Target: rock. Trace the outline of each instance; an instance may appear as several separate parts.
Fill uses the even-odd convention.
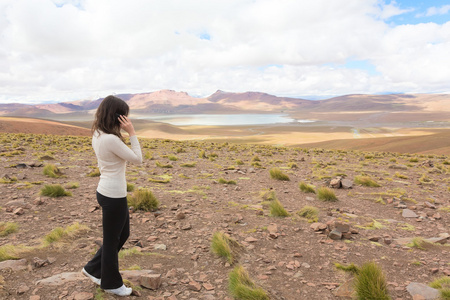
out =
[[[21,295],[29,291],[30,289],[29,287],[25,285],[21,285],[17,290],[17,294],[20,295]]]
[[[0,263],[0,270],[10,269],[15,270],[22,270],[27,269],[27,260],[25,259],[21,259],[19,260],[9,260],[1,262]]]
[[[195,281],[190,281],[188,285],[188,288],[191,290],[199,292],[200,291],[202,287],[201,284]]]
[[[192,229],[192,225],[191,224],[187,224],[181,227],[183,228],[180,229],[184,230],[188,230]]]
[[[350,226],[347,224],[339,222],[334,222],[334,228],[340,232],[342,233],[346,233],[350,231]]]
[[[338,297],[349,299],[353,299],[352,294],[353,296],[354,288],[353,290],[354,284],[354,279],[350,279],[340,286],[334,291],[334,295]]]
[[[434,243],[447,244],[445,243],[449,240],[450,236],[448,233],[443,233],[445,234],[440,234],[439,237],[434,237],[426,239],[424,240],[427,242]]]
[[[436,206],[433,204],[427,201],[423,203],[425,204],[424,205],[429,208],[436,209]]]
[[[162,280],[161,279],[161,274],[150,274],[146,275],[142,275],[139,280],[140,285],[141,285],[146,288],[154,290],[157,290],[161,285]]]
[[[368,240],[375,242],[377,242],[382,239],[381,238],[380,236],[372,236],[368,238],[370,239]]]
[[[397,165],[390,165],[389,168],[392,169],[402,170],[406,170],[408,169],[406,165],[399,164]]]
[[[30,296],[29,300],[41,300],[41,297],[38,295],[34,295]]]
[[[245,239],[245,242],[252,243],[256,242],[259,240],[253,237],[249,237]]]
[[[186,217],[185,213],[181,212],[176,215],[176,219],[181,220],[186,218]]]
[[[119,271],[122,276],[124,278],[132,282],[139,283],[141,275],[142,276],[148,275],[150,274],[154,274],[154,271],[152,270],[127,270],[123,271]]]
[[[330,181],[330,185],[332,188],[336,188],[337,189],[341,187],[341,178],[337,177],[339,178],[335,178]]]
[[[327,229],[327,225],[323,223],[317,222],[316,223],[312,223],[309,227],[315,231],[322,231],[326,229]]]
[[[65,272],[63,273],[57,274],[53,276],[40,280],[36,281],[36,285],[40,285],[57,286],[62,285],[68,282],[84,280],[88,280],[88,278],[84,276],[81,272]]]
[[[334,240],[340,240],[342,237],[342,233],[339,231],[335,229],[331,231],[328,235],[328,237]]]
[[[353,181],[352,181],[348,179],[342,179],[341,182],[341,187],[344,189],[351,189],[353,186]]]
[[[13,214],[18,215],[23,215],[25,212],[23,208],[20,207],[16,209],[13,211]]]
[[[94,295],[93,293],[85,292],[75,292],[71,295],[73,300],[89,300],[94,299]]]
[[[167,250],[167,246],[164,244],[155,244],[154,247],[155,250],[163,250],[163,251]]]
[[[421,295],[424,299],[429,300],[438,299],[439,297],[439,290],[430,287],[424,284],[415,282],[411,282],[406,288],[406,289],[413,298],[417,295]]]
[[[402,216],[406,218],[417,218],[418,216],[415,212],[409,209],[403,209]]]
[[[33,260],[33,264],[35,268],[40,268],[46,266],[50,264],[49,260],[44,260],[37,257],[34,257]]]

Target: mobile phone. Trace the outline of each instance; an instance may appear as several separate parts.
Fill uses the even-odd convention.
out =
[[[115,113],[115,118],[118,122],[119,120],[121,115],[117,113]]]

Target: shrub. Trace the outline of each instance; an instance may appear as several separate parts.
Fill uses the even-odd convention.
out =
[[[86,175],[89,177],[99,177],[101,175],[99,170],[100,169],[96,168],[95,169]]]
[[[72,196],[72,193],[68,191],[65,190],[62,186],[58,184],[53,184],[55,185],[46,185],[41,189],[40,194],[44,196],[55,197]]]
[[[167,165],[161,163],[158,161],[155,162],[156,166],[157,166],[161,168],[173,168],[173,166],[169,164],[165,164]]]
[[[235,186],[236,182],[237,181],[231,180],[226,180],[222,178],[219,178],[218,182],[221,184],[234,184]]]
[[[237,166],[238,165],[244,165],[244,162],[242,160],[238,159],[236,161]]]
[[[80,184],[77,182],[71,182],[67,184],[66,183],[66,188],[69,189],[74,189],[79,188]]]
[[[275,191],[271,190],[265,190],[260,192],[260,197],[265,201],[271,201],[276,199],[276,196]]]
[[[152,211],[156,211],[158,208],[160,203],[149,189],[142,188],[144,189],[139,189],[135,191],[134,191],[133,195],[128,197],[128,204],[134,208],[135,210]]]
[[[319,212],[319,209],[315,207],[311,206],[304,206],[297,214],[301,217],[306,218],[310,223],[319,221],[318,220]]]
[[[55,178],[61,177],[62,176],[62,172],[54,165],[52,164],[48,164],[44,166],[43,170],[43,174],[50,177]]]
[[[184,163],[179,166],[183,167],[194,167],[196,166],[196,162],[192,162],[190,163]]]
[[[368,176],[356,176],[354,180],[355,183],[363,186],[372,187],[380,187],[380,185],[374,180]]]
[[[327,202],[333,202],[338,200],[334,192],[334,191],[327,187],[321,187],[317,189],[316,193],[319,200]]]
[[[439,290],[441,298],[445,300],[449,300],[450,298],[450,277],[446,276],[444,276],[435,280],[428,285],[431,287]]]
[[[390,296],[388,295],[386,279],[380,267],[374,262],[364,263],[360,268],[355,278],[355,290],[358,300],[391,300]]]
[[[135,187],[135,185],[130,183],[127,183],[127,192],[131,192],[134,191]]]
[[[298,167],[298,165],[296,163],[292,162],[290,163],[288,163],[288,167],[291,169],[297,169]]]
[[[285,217],[289,216],[289,214],[285,209],[282,204],[278,199],[274,199],[276,200],[272,200],[269,205],[271,215],[277,217]]]
[[[302,192],[309,193],[315,193],[315,187],[312,185],[308,184],[304,182],[300,182],[299,185],[299,187]]]
[[[67,228],[58,227],[54,229],[48,234],[44,237],[44,243],[48,245],[66,238],[71,238],[83,232],[85,232],[89,230],[88,226],[82,225],[78,224],[80,223],[75,223],[73,224],[66,227]]]
[[[230,272],[229,277],[229,288],[230,292],[235,299],[250,300],[268,300],[270,299],[266,292],[261,288],[257,286],[250,277],[247,271],[240,265],[238,265]]]
[[[16,223],[6,222],[0,222],[0,237],[3,237],[13,233],[17,232],[18,228],[18,226]]]
[[[278,180],[284,181],[288,181],[290,180],[289,176],[283,173],[280,169],[275,167],[276,168],[273,168],[269,171],[270,173],[271,178]]]
[[[255,156],[252,158],[252,162],[260,162],[261,161],[259,157],[257,156]]]
[[[239,248],[241,247],[238,242],[225,233],[219,231],[214,233],[212,239],[211,244],[211,248],[212,252],[221,257],[224,257],[231,264],[235,262],[237,258]]]
[[[0,246],[0,262],[7,260],[15,260],[19,259],[16,252],[17,252],[17,250],[15,246],[7,244],[7,245]]]
[[[170,161],[176,161],[179,159],[177,157],[173,155],[169,155],[168,158]]]

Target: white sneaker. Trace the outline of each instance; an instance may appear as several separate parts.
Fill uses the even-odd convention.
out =
[[[98,285],[102,284],[101,283],[101,279],[95,277],[91,275],[83,268],[82,271],[83,274],[90,279],[91,279],[91,281]]]
[[[121,286],[121,287],[114,289],[104,289],[105,292],[113,294],[120,296],[127,296],[131,295],[132,291],[132,288],[128,288],[124,285]]]

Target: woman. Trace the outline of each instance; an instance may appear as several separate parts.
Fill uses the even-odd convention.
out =
[[[131,122],[128,118],[129,108],[128,104],[118,97],[108,96],[101,103],[97,110],[92,129],[93,134],[92,145],[96,154],[101,175],[97,190],[97,200],[102,208],[103,244],[92,259],[83,268],[82,273],[107,292],[121,296],[129,296],[133,290],[124,285],[119,271],[118,258],[118,253],[129,236],[129,213],[127,203],[127,187],[125,173],[126,161],[142,164],[142,155],[139,142],[136,136],[134,128]],[[131,145],[131,150],[124,142],[121,133],[121,128],[129,134]]]

